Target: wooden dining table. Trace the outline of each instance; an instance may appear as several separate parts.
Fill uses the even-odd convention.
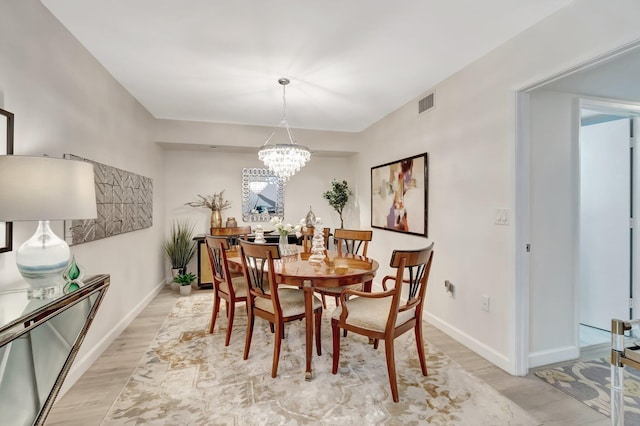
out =
[[[372,282],[379,267],[378,262],[373,259],[357,255],[345,254],[340,255],[335,251],[327,251],[324,260],[319,263],[309,263],[310,253],[303,253],[301,245],[295,255],[284,256],[280,259],[274,260],[275,275],[279,284],[295,286],[303,289],[305,302],[306,342],[305,346],[306,352],[306,362],[305,379],[310,381],[313,377],[312,364],[313,318],[313,306],[314,288],[321,287],[336,287],[364,283],[364,291],[371,291]],[[228,261],[235,269],[242,270],[242,263],[239,250],[228,252]]]

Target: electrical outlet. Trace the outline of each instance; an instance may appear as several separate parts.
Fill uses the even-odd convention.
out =
[[[445,280],[445,286],[446,290],[452,297],[454,296],[454,292],[455,286],[449,280]]]
[[[482,295],[482,303],[481,307],[483,311],[489,312],[490,310],[490,300],[489,296],[485,295]]]

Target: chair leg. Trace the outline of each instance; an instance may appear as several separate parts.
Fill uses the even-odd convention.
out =
[[[385,350],[387,363],[388,373],[392,396],[394,402],[399,402],[397,383],[396,376],[395,362],[394,351],[394,338],[385,339]]]
[[[245,347],[243,359],[245,360],[248,358],[252,337],[253,330],[254,326],[255,316],[254,318],[253,312],[251,308],[249,308],[248,311],[247,326],[247,330],[245,343]]]
[[[332,328],[333,346],[333,355],[332,374],[336,374],[338,369],[339,364],[340,348],[340,330],[338,325],[338,321],[332,318],[331,324]]]
[[[427,367],[425,358],[424,345],[422,333],[422,327],[421,321],[418,320],[415,329],[415,335],[417,346],[417,350],[422,372],[423,375],[426,376],[428,375]]]
[[[233,324],[234,320],[235,310],[235,304],[231,304],[228,310],[228,327],[227,329],[225,342],[225,346],[229,346],[232,329]]]
[[[374,349],[378,349],[379,343],[379,339],[373,339],[373,347]]]
[[[277,331],[275,335],[274,344],[274,350],[272,368],[272,378],[276,378],[277,374],[281,345],[283,338],[283,324],[277,323],[275,327]]]
[[[215,290],[214,288],[214,293],[213,308],[209,331],[210,334],[213,333],[220,306],[220,299]]]
[[[320,356],[322,355],[321,346],[321,328],[322,314],[322,310],[318,310],[315,314],[315,342],[317,351],[317,355]]]
[[[325,294],[323,293],[321,293],[322,304],[323,308],[324,309],[326,310],[327,308]]]

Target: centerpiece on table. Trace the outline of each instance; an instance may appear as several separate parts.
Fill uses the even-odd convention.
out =
[[[205,195],[205,196],[198,194],[199,200],[191,202],[185,203],[185,205],[193,207],[201,207],[211,209],[211,222],[210,224],[211,228],[218,228],[222,227],[222,218],[221,211],[231,208],[231,201],[223,199],[224,189],[218,193],[214,193],[211,195]]]
[[[281,218],[275,216],[269,221],[275,228],[275,229],[279,234],[279,242],[280,250],[281,254],[288,255],[295,254],[297,250],[291,248],[288,243],[288,236],[293,233],[299,238],[301,237],[301,230],[303,225],[304,219],[300,223],[295,225],[295,226],[288,223],[286,224],[283,223]]]

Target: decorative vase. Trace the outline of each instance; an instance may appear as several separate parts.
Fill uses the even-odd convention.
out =
[[[280,254],[282,255],[286,255],[288,251],[288,235],[284,234],[280,234],[279,239],[279,246]]]
[[[311,206],[310,205],[310,209],[305,218],[305,224],[307,228],[312,228],[315,226],[316,222],[316,217],[312,210]]]
[[[222,226],[222,219],[221,212],[218,210],[212,210],[211,215],[211,228],[221,228]]]
[[[227,228],[232,227],[237,227],[237,222],[235,218],[236,217],[228,217],[226,221],[226,225],[225,225]]]

